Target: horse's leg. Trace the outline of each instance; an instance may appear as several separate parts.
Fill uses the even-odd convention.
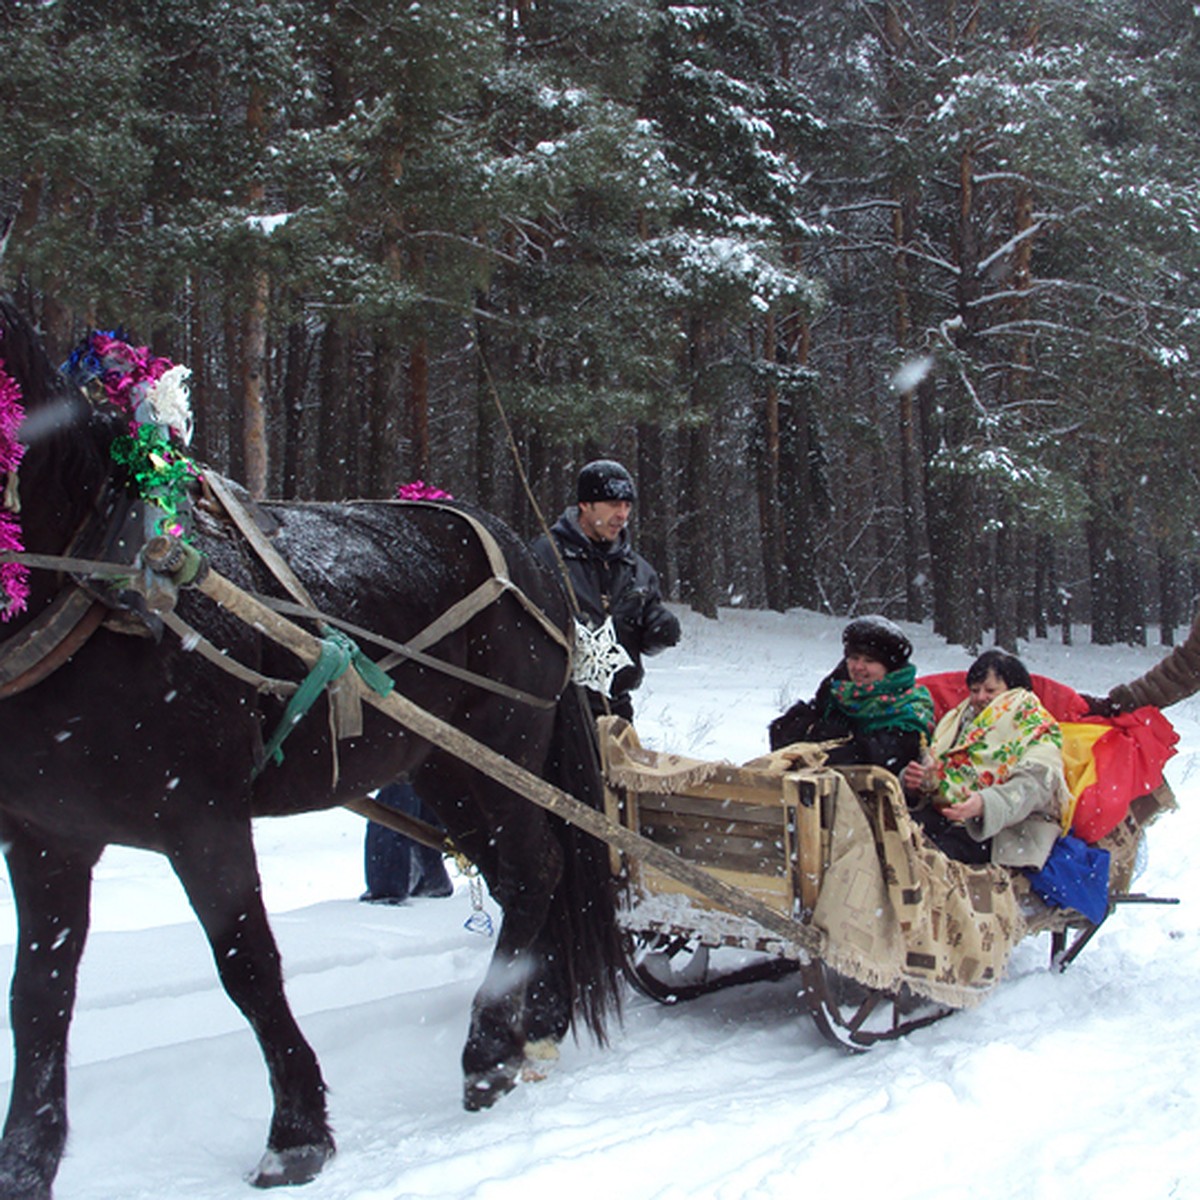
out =
[[[544,815],[527,801],[491,785],[487,795],[486,824],[490,845],[478,858],[493,898],[504,912],[497,943],[485,978],[473,1001],[470,1027],[462,1058],[464,1073],[464,1106],[471,1111],[489,1107],[514,1086],[525,1059],[528,1038],[526,999],[528,986],[544,976],[545,967],[538,955],[552,895],[563,871],[562,848],[551,833]],[[488,786],[475,779],[470,786],[472,793]]]
[[[316,1177],[335,1149],[327,1118],[325,1087],[316,1055],[301,1033],[284,994],[280,957],[263,905],[249,822],[229,822],[214,829],[189,830],[169,857],[206,932],[224,989],[253,1027],[268,1067],[275,1106],[265,1154],[250,1178],[255,1187],[303,1184]]]
[[[561,950],[556,950],[559,940],[547,924],[534,948],[535,970],[527,986],[525,1027],[526,1037],[534,1057],[555,1057],[556,1053],[551,1049],[564,1039],[571,1026],[573,1008],[569,986],[562,969]]]
[[[561,850],[552,837],[535,849],[536,839],[529,839],[519,848],[522,855],[527,851],[540,855],[533,872],[517,870],[501,846],[500,874],[488,880],[492,896],[504,911],[496,946],[485,978],[473,1001],[470,1027],[462,1058],[464,1073],[464,1106],[471,1111],[489,1107],[514,1087],[525,1060],[530,1037],[526,1007],[527,987],[542,974],[536,951],[539,934],[547,916],[551,894],[561,871]]]
[[[9,1200],[48,1200],[67,1136],[66,1089],[66,1045],[75,1000],[78,966],[88,932],[92,870],[102,847],[77,848],[68,853],[15,827],[3,830],[19,926],[17,952],[10,1001],[15,1056],[10,1105],[0,1148],[0,1195]]]

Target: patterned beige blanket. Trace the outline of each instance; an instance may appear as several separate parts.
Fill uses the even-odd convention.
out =
[[[826,964],[866,985],[895,992],[906,986],[914,993],[957,1008],[979,1002],[1002,977],[1013,948],[1026,932],[1011,873],[1006,868],[968,865],[950,860],[932,847],[910,817],[899,786],[877,787],[872,798],[864,800],[845,782],[839,791],[830,845],[830,858],[812,920],[827,936]]]

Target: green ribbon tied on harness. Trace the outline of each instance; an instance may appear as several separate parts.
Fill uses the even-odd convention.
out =
[[[254,771],[255,778],[271,760],[277,765],[283,763],[282,745],[286,738],[327,688],[353,666],[365,684],[380,696],[387,696],[394,688],[394,681],[344,633],[323,625],[320,654],[317,661],[289,700],[279,724],[265,748],[263,763]]]

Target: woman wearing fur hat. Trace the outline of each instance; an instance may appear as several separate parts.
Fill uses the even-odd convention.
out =
[[[881,616],[873,615],[853,619],[843,631],[844,660],[822,681],[813,700],[799,702],[769,724],[769,738],[772,751],[793,743],[846,739],[828,752],[827,761],[832,765],[876,764],[896,773],[920,754],[921,741],[932,731],[934,710],[929,691],[915,683],[915,668],[909,663],[913,646],[896,624]]]

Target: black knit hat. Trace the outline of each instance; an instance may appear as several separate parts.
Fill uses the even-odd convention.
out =
[[[873,614],[855,618],[844,628],[842,636],[845,655],[855,652],[863,653],[882,663],[889,673],[908,664],[913,649],[910,641],[897,625],[883,616]]]
[[[632,476],[618,461],[601,459],[589,463],[580,471],[577,487],[577,503],[593,503],[597,501],[635,501],[636,491]]]

